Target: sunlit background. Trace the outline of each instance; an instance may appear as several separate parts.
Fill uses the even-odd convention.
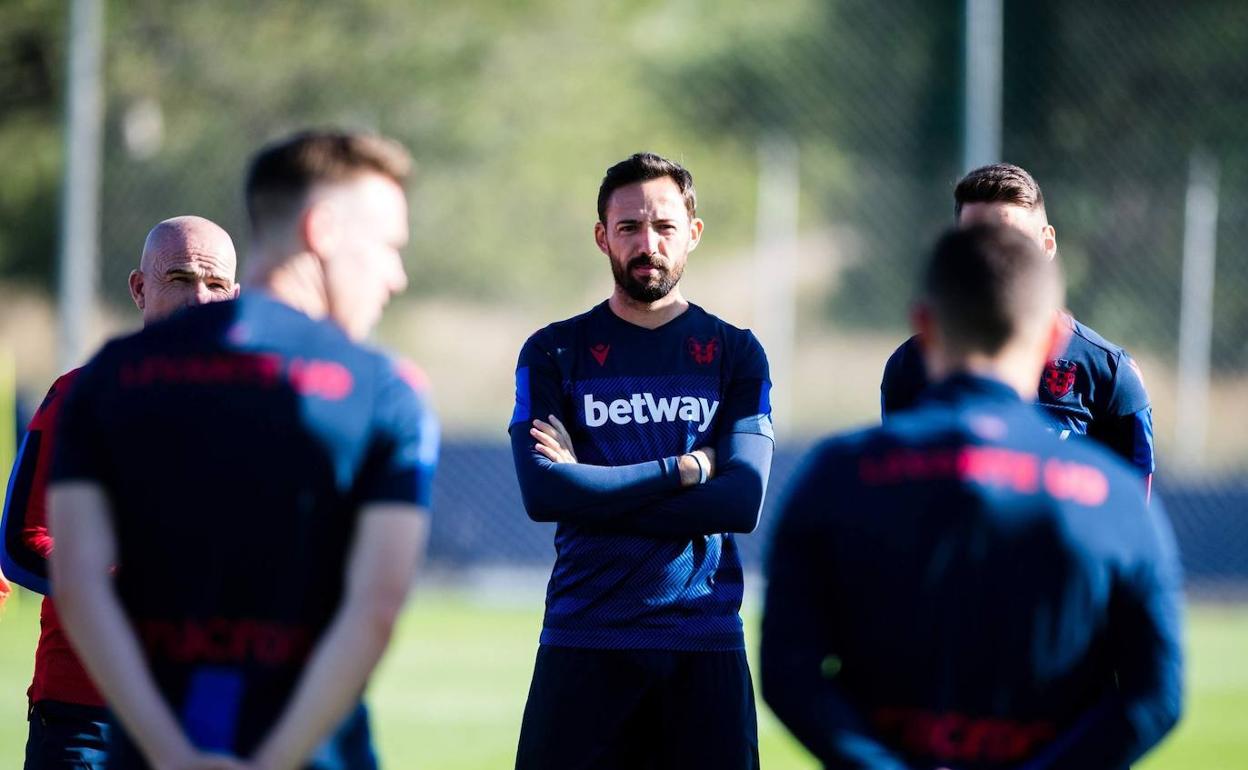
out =
[[[543,580],[553,558],[550,527],[529,523],[521,507],[505,441],[516,353],[528,333],[599,302],[610,292],[610,272],[591,239],[598,181],[611,163],[644,148],[678,160],[694,173],[707,234],[685,273],[685,296],[735,324],[756,329],[772,360],[779,447],[769,503],[759,532],[742,540],[749,567],[757,571],[775,501],[804,446],[823,433],[878,420],[878,386],[884,360],[907,333],[905,311],[916,267],[937,233],[952,222],[952,186],[963,171],[984,161],[1007,160],[1029,168],[1042,186],[1071,284],[1068,304],[1075,316],[1136,355],[1154,403],[1158,448],[1157,486],[1176,523],[1192,595],[1189,706],[1185,723],[1144,767],[1211,770],[1248,766],[1248,358],[1248,8],[1241,0],[997,3],[992,0],[609,0],[580,3],[539,0],[317,1],[5,0],[0,10],[0,456],[6,470],[20,429],[50,381],[112,334],[139,326],[124,285],[149,227],[165,217],[194,213],[222,223],[247,252],[240,189],[246,159],[259,144],[295,127],[328,125],[380,130],[405,142],[420,167],[411,191],[413,240],[406,254],[412,288],[390,306],[376,341],[415,359],[430,375],[447,439],[436,491],[430,573],[371,692],[383,758],[394,768],[503,768],[511,762],[540,623]],[[19,593],[0,625],[0,767],[14,764],[24,738],[24,697],[37,630],[37,597]],[[763,714],[763,762],[767,768],[810,768],[812,762]],[[758,609],[754,589],[745,608],[752,638]]]

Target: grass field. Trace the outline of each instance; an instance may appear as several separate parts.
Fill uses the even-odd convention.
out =
[[[421,591],[403,619],[395,643],[373,682],[368,696],[383,764],[393,770],[491,770],[511,767],[540,621],[540,603],[484,603],[452,590]],[[1188,631],[1188,695],[1185,719],[1168,741],[1140,766],[1146,770],[1241,770],[1248,767],[1248,605],[1204,605],[1191,608]],[[38,597],[18,594],[0,622],[0,752],[0,768],[18,767],[25,738],[24,699],[37,632]],[[760,734],[763,765],[768,770],[796,770],[816,767],[760,704]]]

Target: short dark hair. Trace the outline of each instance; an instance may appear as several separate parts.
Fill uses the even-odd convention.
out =
[[[960,351],[996,354],[1025,327],[1061,306],[1064,289],[1061,272],[1055,260],[1048,259],[1034,241],[1016,229],[1002,224],[990,224],[948,231],[937,241],[924,272],[922,287],[923,299],[946,334],[948,343]]]
[[[622,187],[641,182],[667,177],[672,179],[680,191],[691,219],[696,216],[696,192],[691,173],[680,165],[651,152],[639,152],[609,167],[600,185],[597,202],[597,210],[599,221],[606,225],[606,210],[610,197],[614,191]]]
[[[964,176],[957,184],[954,192],[955,206],[955,219],[959,216],[964,205],[970,203],[1005,203],[1043,212],[1045,207],[1043,194],[1037,182],[1024,168],[1008,163],[997,163],[975,169]]]
[[[329,130],[312,130],[297,133],[269,144],[256,153],[250,164],[245,185],[245,198],[248,216],[254,231],[266,223],[288,217],[302,206],[308,192],[317,184],[341,182],[363,173],[379,173],[401,185],[405,183],[412,167],[411,157],[399,142],[374,134]]]

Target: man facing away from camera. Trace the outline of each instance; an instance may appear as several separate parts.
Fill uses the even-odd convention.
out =
[[[71,639],[118,721],[110,746],[109,768],[375,768],[360,695],[388,640],[423,550],[437,431],[423,395],[391,358],[361,344],[390,296],[407,286],[399,252],[407,242],[407,151],[389,139],[363,134],[309,131],[269,145],[253,158],[245,190],[253,243],[248,292],[237,300],[189,310],[138,334],[109,344],[85,367],[63,408],[49,500],[53,536],[52,580]],[[346,722],[327,744],[324,738],[346,717]]]
[[[1155,467],[1151,405],[1137,364],[1121,347],[1107,340],[1062,309],[1058,311],[1071,331],[1066,349],[1055,351],[1038,379],[1036,399],[1052,430],[1062,437],[1086,435],[1106,446],[1134,466],[1150,488]],[[959,181],[954,190],[954,208],[957,225],[1002,224],[1015,228],[1032,239],[1050,260],[1057,254],[1056,231],[1047,218],[1044,196],[1036,180],[1025,170],[1012,164],[998,163],[973,170]],[[887,361],[881,384],[881,403],[884,420],[912,405],[928,382],[918,339],[914,336],[901,345]]]
[[[55,443],[55,426],[65,395],[82,369],[75,369],[56,379],[32,419],[10,476],[13,480],[3,517],[3,567],[20,586],[44,595],[32,683],[27,691],[29,731],[23,770],[102,770],[106,756],[108,717],[103,698],[95,688],[69,642],[48,587],[48,560],[55,544],[47,525],[46,490]],[[130,294],[146,326],[166,318],[183,308],[236,298],[240,286],[235,282],[236,258],[234,246],[227,232],[211,221],[197,216],[180,216],[160,222],[147,234],[138,268],[129,273]]]
[[[654,154],[640,152],[609,168],[599,189],[595,240],[612,269],[614,288],[609,298],[582,315],[544,327],[524,343],[516,371],[516,404],[509,428],[515,465],[527,513],[534,521],[555,522],[556,561],[548,587],[545,618],[520,736],[516,767],[525,770],[572,768],[754,768],[758,766],[756,714],[739,613],[743,587],[741,564],[733,533],[750,533],[758,521],[773,450],[767,360],[754,335],[730,325],[683,298],[678,282],[703,233],[691,174],[679,165]]]
[[[1059,270],[1025,234],[997,224],[950,232],[933,249],[913,317],[932,384],[909,410],[874,429],[831,439],[814,448],[787,494],[771,545],[761,651],[763,695],[781,720],[825,766],[899,770],[920,768],[1098,770],[1124,768],[1157,743],[1178,720],[1181,701],[1181,572],[1170,526],[1158,500],[1149,505],[1135,469],[1094,442],[1061,441],[1029,401],[1040,371],[1065,344],[1071,327],[1057,313],[1064,295]]]

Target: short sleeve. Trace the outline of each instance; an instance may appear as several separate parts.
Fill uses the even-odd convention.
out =
[[[774,439],[771,403],[771,383],[767,359],[761,344],[752,333],[744,331],[741,337],[729,376],[729,381],[725,384],[720,433],[748,433],[761,435]]]
[[[539,332],[528,339],[520,351],[515,372],[515,401],[508,429],[517,425],[528,426],[534,418],[545,419],[550,413],[562,417],[563,387],[560,373],[551,353],[543,343],[543,334]]]
[[[379,385],[373,435],[359,491],[360,503],[391,502],[408,503],[428,508],[432,499],[433,478],[440,448],[440,427],[429,401],[428,390],[422,377],[413,377],[411,366],[399,362],[387,361]]]
[[[1133,465],[1144,475],[1152,474],[1155,470],[1155,454],[1151,407],[1145,407],[1137,412],[1119,417],[1103,417],[1092,424],[1089,429],[1089,435],[1103,443],[1121,457]]]
[[[1131,357],[1124,352],[1119,359],[1113,382],[1111,395],[1104,414],[1098,415],[1088,432],[1103,442],[1146,475],[1155,472],[1155,462],[1152,411],[1139,367]]]
[[[1149,407],[1150,403],[1143,381],[1141,370],[1133,358],[1124,351],[1118,361],[1114,376],[1112,394],[1106,405],[1110,417],[1122,417],[1136,413]]]

